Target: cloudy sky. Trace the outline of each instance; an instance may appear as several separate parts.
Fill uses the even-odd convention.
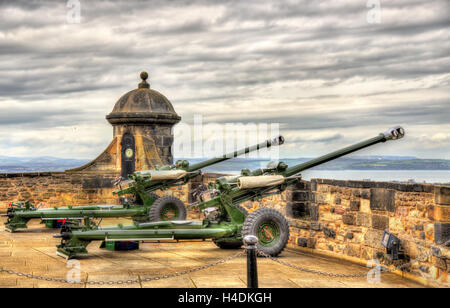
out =
[[[81,18],[79,24],[68,23],[67,1],[0,0],[0,155],[19,156],[46,155],[87,159],[96,157],[110,142],[113,130],[104,118],[121,95],[137,86],[139,72],[149,71],[151,87],[165,94],[186,123],[191,125],[195,115],[202,115],[204,123],[280,123],[280,130],[289,143],[281,149],[281,155],[287,157],[312,157],[373,136],[397,124],[404,126],[407,132],[406,139],[367,150],[360,154],[410,155],[425,158],[450,158],[450,2],[446,0],[384,0],[378,1],[368,0],[322,1],[253,1],[211,0],[207,1],[157,0],[95,1],[81,0]]]

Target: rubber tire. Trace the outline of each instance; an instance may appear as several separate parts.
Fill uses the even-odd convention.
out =
[[[186,220],[187,214],[186,206],[184,204],[181,200],[175,197],[171,196],[163,196],[165,197],[161,197],[154,202],[150,209],[149,214],[149,218],[150,222],[156,222],[161,221],[161,212],[163,208],[169,204],[173,204],[177,209],[179,213],[179,217],[173,220]]]
[[[280,231],[280,236],[279,240],[274,246],[268,247],[262,245],[258,242],[257,249],[273,257],[277,256],[283,251],[286,246],[289,239],[290,233],[289,224],[286,218],[278,211],[274,209],[268,208],[261,208],[251,213],[247,218],[244,223],[242,230],[242,236],[243,238],[248,235],[253,235],[257,236],[257,231],[260,224],[268,220],[271,220],[277,224]]]
[[[217,241],[217,239],[213,239],[213,243],[218,247],[221,249],[238,249],[242,247],[243,243],[242,241],[238,242],[234,241],[226,242],[228,241]],[[244,216],[247,217],[248,215],[248,210],[243,207],[239,205],[236,205],[237,208],[243,212]]]
[[[134,223],[145,223],[150,222],[152,221],[148,218],[135,218],[133,219],[132,219]],[[159,196],[159,195],[153,192],[146,193],[153,198],[154,198],[155,202],[162,197]]]

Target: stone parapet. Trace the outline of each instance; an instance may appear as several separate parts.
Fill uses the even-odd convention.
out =
[[[0,174],[0,212],[4,212],[8,206],[10,202],[29,201],[44,208],[48,207],[74,205],[105,204],[118,204],[118,198],[113,196],[112,192],[115,188],[112,184],[112,180],[119,175],[115,173],[105,173],[101,174],[89,172],[83,173],[59,172],[38,172],[34,173],[26,173]]]
[[[398,236],[407,257],[414,259],[432,250],[433,254],[414,265],[405,272],[396,272],[428,285],[437,285],[448,284],[448,274],[450,270],[450,249],[443,244],[450,239],[449,200],[449,187],[424,184],[410,184],[362,181],[341,181],[329,179],[315,179],[290,186],[285,192],[254,202],[246,202],[243,206],[250,212],[263,206],[277,209],[289,218],[291,229],[289,247],[358,262],[362,264],[375,258],[387,266],[399,265],[406,261],[389,262],[386,256],[386,250],[380,243],[385,229]],[[42,203],[44,207],[96,204],[119,204],[119,199],[111,194],[114,189],[111,180],[117,177],[119,173],[71,172],[40,172],[34,173],[0,174],[0,212],[4,212],[10,201],[22,201],[29,200],[37,204]],[[206,173],[183,186],[178,186],[157,194],[174,195],[187,204],[195,202],[193,192],[201,185],[214,181],[223,174]],[[201,219],[203,214],[193,210],[188,213],[188,219]]]
[[[313,179],[308,186],[307,182],[300,187],[291,187],[288,194],[295,197],[287,203],[289,208],[292,201],[293,209],[287,212],[291,222],[291,232],[290,247],[304,249],[310,247],[311,251],[344,259],[350,258],[363,263],[375,258],[387,266],[396,266],[408,261],[403,260],[389,261],[385,248],[381,243],[384,231],[388,231],[399,237],[407,258],[412,260],[434,249],[440,252],[415,264],[407,270],[409,278],[413,278],[426,284],[440,286],[448,283],[448,274],[450,270],[449,247],[442,246],[450,239],[449,198],[449,187],[426,184],[411,184],[363,181],[344,181],[329,179]],[[316,206],[317,217],[313,217],[305,210],[295,210],[297,203],[304,203],[306,195],[313,196],[308,201],[309,213]]]

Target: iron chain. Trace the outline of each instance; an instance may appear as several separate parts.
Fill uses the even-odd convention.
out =
[[[180,272],[158,276],[151,277],[140,279],[121,280],[115,281],[82,281],[78,282],[70,281],[66,279],[62,278],[54,278],[35,275],[18,272],[0,267],[0,273],[6,273],[11,275],[15,275],[19,277],[24,277],[29,279],[33,279],[51,282],[74,284],[101,285],[114,285],[133,284],[137,284],[141,282],[147,282],[160,280],[172,278],[177,277],[195,272],[216,266],[230,261],[244,255],[245,251],[244,252],[240,251],[240,252],[228,257],[209,264],[204,265],[190,269]]]
[[[60,278],[53,278],[18,272],[0,267],[0,272],[27,278],[52,282],[75,284],[100,285],[111,285],[134,284],[142,282],[147,282],[160,280],[178,277],[209,268],[228,262],[245,254],[245,250],[237,253],[229,257],[219,260],[215,262],[179,272],[158,276],[151,277],[140,279],[136,279],[112,281],[85,281],[75,282]],[[292,264],[269,255],[259,250],[258,249],[258,254],[277,263],[293,268],[297,270],[309,273],[331,277],[342,278],[351,278],[366,277],[368,273],[346,274],[328,272],[307,268]],[[393,272],[397,270],[401,270],[429,257],[433,253],[429,252],[412,261],[396,267],[389,269],[385,267],[381,267],[381,274]],[[448,246],[450,241],[447,241],[443,246]]]
[[[297,265],[291,264],[287,262],[271,256],[259,250],[258,249],[258,254],[277,263],[293,268],[297,270],[314,274],[326,276],[330,277],[343,278],[351,278],[366,277],[368,273],[348,274],[335,273],[322,271],[303,267]],[[393,272],[397,270],[402,270],[432,255],[431,251],[409,262],[393,268],[389,269],[385,267],[381,267],[381,274]],[[447,247],[450,243],[450,240],[443,245]]]
[[[368,273],[349,274],[345,274],[328,272],[307,268],[292,264],[266,254],[262,251],[258,251],[258,254],[271,260],[275,262],[295,269],[301,271],[324,276],[340,278],[351,278],[366,277]],[[430,252],[413,261],[391,269],[388,269],[384,267],[381,268],[381,273],[389,273],[399,269],[402,269],[411,265],[430,255]]]

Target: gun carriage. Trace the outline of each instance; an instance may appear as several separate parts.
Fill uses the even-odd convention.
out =
[[[356,151],[379,143],[402,138],[405,133],[402,127],[397,126],[379,135],[356,144],[291,167],[282,162],[274,164],[269,164],[268,168],[251,171],[244,169],[239,176],[223,177],[217,179],[214,184],[209,185],[210,190],[203,193],[204,198],[195,204],[205,215],[205,219],[201,221],[168,221],[141,223],[136,222],[132,225],[102,228],[85,226],[81,227],[65,226],[56,237],[61,238],[61,242],[57,247],[57,254],[68,259],[88,253],[86,248],[93,241],[102,241],[102,247],[109,243],[128,241],[201,239],[212,239],[217,246],[223,249],[242,247],[242,238],[247,235],[255,235],[259,238],[258,246],[259,250],[271,256],[277,256],[285,247],[289,238],[289,224],[285,217],[279,212],[270,208],[261,208],[249,214],[240,204],[249,201],[256,201],[268,196],[281,193],[290,185],[300,181],[300,172]]]
[[[182,220],[186,219],[186,207],[180,199],[172,196],[159,197],[154,191],[163,191],[176,186],[184,185],[194,178],[202,174],[201,169],[230,159],[245,154],[278,145],[282,145],[285,141],[281,135],[265,142],[195,164],[191,165],[185,160],[176,161],[176,164],[160,167],[155,170],[136,171],[127,179],[119,178],[113,183],[121,187],[112,193],[122,199],[122,205],[100,205],[57,207],[46,209],[41,209],[28,202],[11,203],[6,214],[1,215],[9,218],[5,223],[5,229],[10,232],[14,232],[20,228],[27,228],[27,223],[32,219],[40,219],[49,226],[55,226],[53,222],[69,220],[73,223],[83,221],[93,223],[89,219],[93,218],[130,217],[133,221],[138,223],[155,221]]]

